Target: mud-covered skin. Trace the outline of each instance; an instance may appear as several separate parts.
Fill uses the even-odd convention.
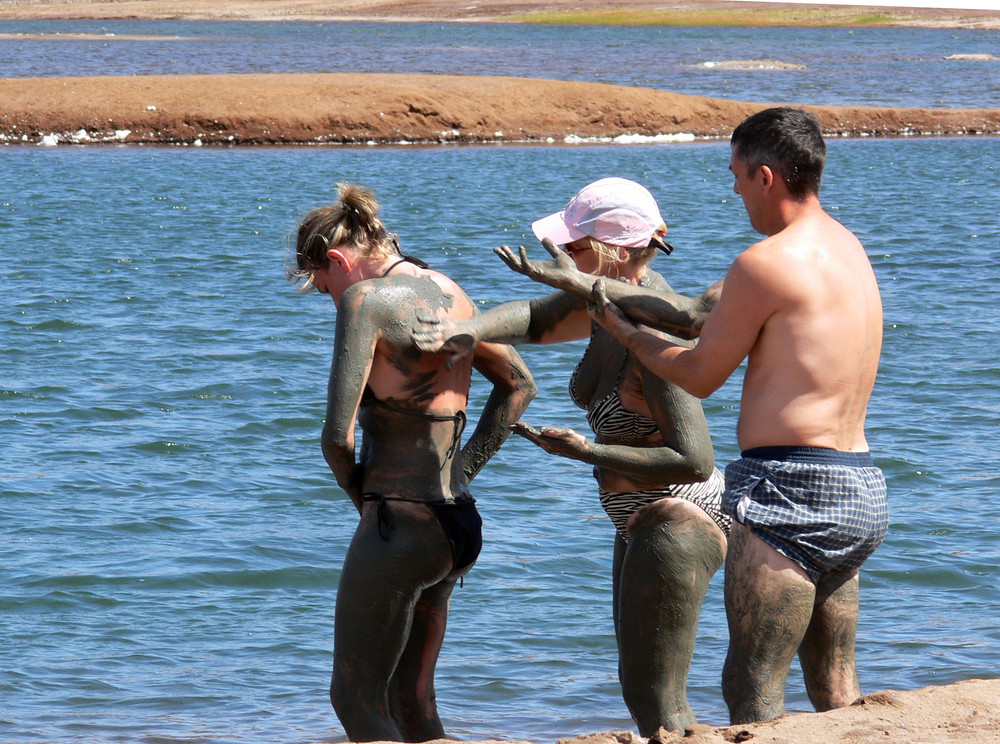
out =
[[[468,495],[468,482],[501,445],[536,391],[530,373],[512,347],[480,343],[471,359],[447,367],[445,355],[423,353],[413,345],[410,334],[417,310],[471,318],[475,306],[454,282],[435,272],[409,267],[385,278],[369,278],[352,284],[339,296],[333,361],[328,388],[327,414],[322,437],[324,455],[337,479],[360,512],[360,520],[346,556],[337,595],[331,701],[351,741],[421,741],[444,737],[434,693],[434,670],[444,637],[449,600],[456,581],[472,567],[455,571],[451,544],[426,502]],[[454,445],[462,423],[450,418],[466,408],[473,366],[494,386],[475,432],[461,451]],[[359,453],[355,457],[354,422],[358,421],[364,431]],[[389,538],[379,524],[379,507],[392,523]],[[366,387],[369,395],[392,405],[362,404]],[[365,495],[407,498],[382,502],[361,499]],[[424,411],[444,418],[413,415]]]
[[[334,666],[330,690],[331,702],[351,741],[421,741],[445,736],[437,714],[433,686],[434,666],[443,641],[448,602],[457,577],[453,575],[450,545],[429,509],[416,503],[393,502],[388,505],[394,525],[391,541],[383,540],[379,532],[376,504],[366,504],[345,560],[338,589],[334,630]]]
[[[708,515],[696,505],[666,497],[640,509],[630,518],[628,544],[617,535],[613,573],[613,609],[619,652],[619,673],[624,699],[641,735],[650,737],[659,727],[680,731],[697,721],[687,701],[686,684],[696,638],[701,605],[712,577],[722,564],[726,551],[726,537]],[[645,440],[627,443],[592,441],[571,430],[518,424],[513,431],[535,442],[546,451],[593,465],[601,488],[610,491],[628,491],[705,480],[715,464],[707,425],[699,401],[642,368],[607,334],[597,327],[577,376],[577,391],[583,399],[596,403],[617,388],[620,399],[631,410],[642,410],[658,423],[658,432]]]
[[[583,321],[576,311],[594,298],[595,275],[580,271],[571,257],[547,239],[542,242],[552,259],[546,261],[534,261],[528,258],[526,249],[521,245],[516,253],[506,244],[493,250],[510,269],[561,291],[556,294],[530,301],[530,305],[513,302],[496,307],[470,321],[446,319],[434,314],[418,313],[418,321],[413,330],[414,340],[421,349],[450,351],[452,363],[468,355],[481,338],[510,344],[531,343],[553,343],[577,337]],[[718,281],[694,299],[676,293],[661,276],[658,281],[642,286],[629,282],[606,282],[604,290],[609,301],[621,306],[631,320],[665,332],[679,339],[694,339],[721,293],[723,282]],[[576,317],[571,326],[569,316]]]
[[[736,437],[741,452],[766,447],[821,448],[842,452],[869,452],[865,428],[867,409],[878,371],[885,319],[877,279],[867,252],[856,236],[824,209],[818,196],[827,152],[818,118],[799,109],[780,107],[763,110],[745,119],[732,133],[729,164],[735,193],[740,196],[751,227],[764,237],[739,253],[727,269],[723,291],[700,329],[698,345],[688,349],[647,334],[614,304],[615,299],[595,286],[593,317],[652,371],[702,399],[714,394],[745,361]],[[799,653],[811,698],[819,709],[846,705],[859,695],[853,645],[858,613],[856,577],[851,573],[823,575],[813,588],[803,570],[775,549],[736,526],[726,567],[726,602],[732,640],[724,671],[724,691],[733,724],[768,719],[784,712],[783,691],[791,660]]]
[[[723,673],[723,691],[733,724],[769,720],[785,713],[784,690],[792,659],[798,652],[810,700],[819,712],[849,705],[861,696],[855,661],[855,640],[858,617],[859,587],[858,571],[835,571],[824,574],[816,585],[796,563],[772,551],[745,526],[734,522],[730,539],[730,550],[726,569],[725,594],[731,641]]]
[[[448,295],[431,277],[399,275],[356,283],[340,297],[322,449],[338,481],[359,507],[361,491],[392,495],[422,494],[426,499],[451,498],[467,491],[466,467],[474,475],[507,438],[509,424],[516,420],[534,394],[534,383],[526,367],[514,350],[499,344],[479,345],[472,360],[446,369],[441,355],[426,354],[413,345],[410,331],[419,312],[471,317],[476,308],[455,284]],[[364,437],[359,460],[355,461],[354,428],[365,387],[378,399],[392,399],[397,405],[447,415],[462,411],[466,406],[472,365],[494,385],[478,427],[462,451],[471,454],[469,464],[453,456],[445,461],[455,430],[451,422],[430,421],[379,410],[361,415],[360,424],[373,435]]]
[[[632,320],[685,339],[695,338],[712,308],[718,300],[723,284],[720,279],[697,298],[691,298],[675,293],[667,283],[656,288],[642,287],[629,283],[609,283],[607,290],[611,301],[619,305]],[[517,252],[505,245],[493,250],[509,268],[536,281],[564,291],[584,300],[590,300],[595,276],[578,270],[571,256],[560,250],[550,239],[543,239],[542,244],[551,257],[548,261],[529,260],[525,246],[520,246]]]
[[[630,537],[628,544],[616,534],[613,574],[615,626],[619,652],[619,676],[625,701],[641,735],[652,736],[659,727],[680,731],[697,722],[686,696],[687,679],[694,650],[701,607],[712,577],[725,560],[726,541],[722,532],[697,506],[675,499],[663,499],[640,509],[630,520]]]
[[[687,701],[686,686],[702,603],[712,576],[722,564],[726,553],[726,537],[708,515],[696,505],[668,497],[639,509],[629,520],[629,543],[616,536],[613,576],[613,609],[619,652],[619,676],[625,701],[641,735],[650,737],[659,727],[680,731],[697,721]],[[659,432],[645,441],[624,443],[591,441],[572,430],[550,427],[533,427],[520,423],[513,430],[537,444],[546,451],[593,465],[601,487],[610,491],[627,491],[706,479],[714,463],[708,430],[699,402],[628,360],[617,394],[630,409],[644,407],[658,423]],[[614,390],[625,356],[624,349],[597,328],[577,376],[577,392],[594,403]]]
[[[514,432],[532,441],[547,452],[594,465],[599,485],[607,491],[626,491],[658,487],[665,484],[699,482],[709,478],[714,466],[714,456],[705,418],[698,401],[674,386],[649,373],[626,354],[625,349],[600,328],[595,328],[585,357],[577,369],[576,386],[580,398],[595,404],[616,390],[626,408],[644,413],[657,422],[658,432],[647,438],[626,443],[587,438],[569,429],[548,426],[536,427],[520,422],[514,428]]]
[[[597,277],[575,270],[589,290],[583,297],[566,290],[528,301],[506,303],[465,321],[421,315],[413,337],[424,349],[449,351],[455,364],[484,339],[516,343],[553,343],[590,337],[590,346],[578,370],[576,386],[580,398],[594,405],[615,389],[625,407],[655,419],[659,430],[648,438],[627,443],[590,439],[570,429],[516,423],[514,431],[548,452],[593,465],[602,488],[611,491],[628,491],[707,479],[715,463],[705,416],[698,400],[642,368],[604,329],[593,326],[586,310],[590,289]],[[626,544],[617,533],[613,573],[613,612],[619,648],[619,673],[625,700],[642,736],[651,736],[660,727],[679,731],[696,721],[685,694],[701,605],[711,578],[725,558],[726,536],[703,510],[679,499],[665,498],[639,509],[630,520],[630,541]],[[656,273],[643,271],[640,286],[622,281],[606,282],[636,297],[658,297],[670,295],[669,284]],[[557,250],[553,255],[556,265],[574,261]]]

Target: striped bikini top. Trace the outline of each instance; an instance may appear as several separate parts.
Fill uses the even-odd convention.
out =
[[[654,420],[641,414],[630,411],[623,406],[618,392],[628,361],[628,352],[624,357],[615,386],[604,398],[591,408],[579,396],[577,390],[577,377],[589,351],[589,347],[574,370],[569,383],[570,397],[577,406],[587,411],[587,420],[593,432],[602,440],[608,442],[627,442],[646,437],[658,431],[658,425]]]

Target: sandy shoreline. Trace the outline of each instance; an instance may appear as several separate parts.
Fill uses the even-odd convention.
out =
[[[1000,744],[1000,680],[968,680],[948,685],[909,691],[886,690],[868,694],[851,706],[823,713],[792,713],[767,722],[720,727],[697,724],[683,732],[668,732],[662,729],[647,741],[632,731],[603,732],[560,739],[557,744],[695,744],[732,744],[736,742],[748,742],[752,744]],[[465,744],[515,744],[495,740]],[[437,740],[434,744],[454,744],[454,740]]]
[[[237,75],[0,79],[0,144],[95,144],[276,145],[605,141],[616,138],[726,137],[747,114],[778,102],[802,106],[818,114],[829,136],[1000,135],[1000,109],[913,109],[849,106],[809,106],[807,101],[741,102],[682,95],[664,91],[576,82],[487,77],[393,75],[273,74]],[[806,12],[839,23],[846,7],[718,0],[548,0],[337,0],[235,0],[220,3],[203,0],[0,0],[0,18],[163,18],[233,20],[492,20],[540,11],[628,8],[650,13],[666,12],[697,20],[700,13],[722,13],[752,24],[776,12]],[[854,7],[850,11],[893,15],[899,24],[1000,27],[1000,12],[958,10]]]
[[[768,722],[720,727],[697,725],[682,733],[660,731],[661,736],[648,739],[650,744],[730,744],[737,742],[764,744],[1000,744],[1000,680],[969,680],[938,687],[930,687],[909,691],[888,690],[870,693],[848,707],[822,713],[792,713]],[[561,740],[558,744],[641,744],[644,740],[629,731],[588,735]]]

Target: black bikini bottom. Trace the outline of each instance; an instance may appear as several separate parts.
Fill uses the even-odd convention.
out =
[[[475,505],[475,499],[471,497],[461,497],[453,501],[440,500],[436,501],[427,501],[402,497],[383,496],[379,494],[367,493],[362,496],[362,501],[377,501],[379,533],[383,540],[389,541],[393,528],[391,516],[386,508],[386,501],[399,501],[423,504],[431,510],[445,533],[452,547],[454,570],[460,570],[474,564],[481,550],[482,544],[482,519]]]

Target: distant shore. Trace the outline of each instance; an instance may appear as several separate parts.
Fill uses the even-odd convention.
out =
[[[0,0],[0,19],[174,19],[280,21],[284,20],[471,21],[552,22],[699,25],[881,25],[1000,29],[1000,10],[993,11],[934,8],[907,8],[759,2],[736,2],[732,0],[458,0],[289,0],[95,0]]]

